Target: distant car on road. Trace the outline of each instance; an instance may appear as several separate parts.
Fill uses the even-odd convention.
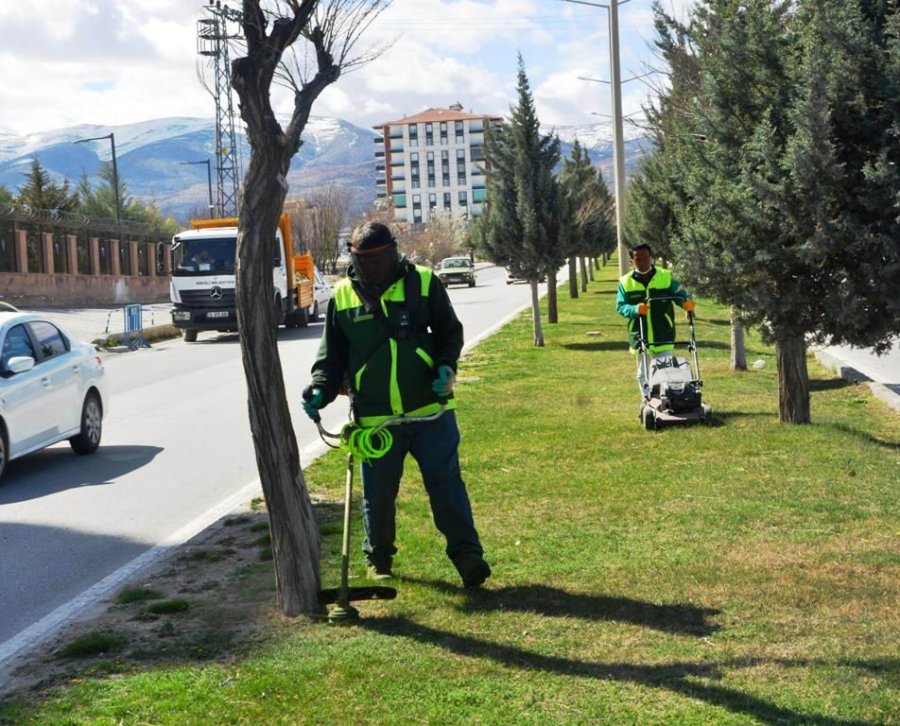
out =
[[[104,365],[93,344],[75,340],[60,327],[36,314],[0,310],[0,477],[4,472],[9,461],[67,439],[76,454],[91,454],[99,447],[107,398]]]
[[[474,266],[469,257],[449,257],[441,261],[436,273],[441,282],[446,286],[453,284],[468,284],[469,287],[474,287],[476,283]]]
[[[511,269],[507,267],[506,269],[507,275],[506,281],[507,285],[512,284],[516,282],[527,282],[526,278],[518,277]],[[539,278],[538,282],[542,283],[546,281],[546,277],[547,276],[543,275]]]
[[[321,273],[317,267],[314,267],[314,302],[309,314],[310,321],[316,321],[319,317],[327,308],[328,303],[333,295],[333,287],[325,278]]]

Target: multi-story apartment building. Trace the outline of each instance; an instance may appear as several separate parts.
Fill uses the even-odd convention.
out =
[[[501,125],[502,119],[497,116],[466,113],[458,103],[446,109],[431,108],[413,116],[387,122],[374,127],[378,134],[375,139],[377,196],[392,213],[395,220],[424,224],[433,214],[450,212],[471,218],[481,215],[486,198],[486,176],[489,169],[484,153],[485,130]]]

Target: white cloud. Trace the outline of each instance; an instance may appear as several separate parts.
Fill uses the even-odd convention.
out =
[[[363,45],[394,41],[392,47],[373,63],[341,78],[316,101],[315,115],[335,115],[365,127],[434,106],[447,106],[457,101],[476,112],[506,114],[515,97],[517,51],[523,54],[541,119],[544,123],[577,124],[593,122],[590,111],[608,111],[607,88],[577,80],[578,75],[608,78],[607,14],[601,10],[555,0],[396,0],[363,38]],[[213,102],[197,80],[197,21],[206,0],[43,0],[31,3],[0,1],[0,94],[0,125],[22,133],[80,123],[112,125],[168,116],[213,116]],[[647,40],[652,39],[651,0],[632,0],[620,8],[623,74],[642,72],[649,55]],[[635,110],[646,89],[638,81],[625,87],[626,111]],[[291,113],[292,95],[278,88],[272,102],[279,115]],[[677,13],[692,3],[688,0],[663,0]]]

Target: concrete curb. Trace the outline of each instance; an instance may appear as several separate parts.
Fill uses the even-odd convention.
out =
[[[882,383],[873,381],[867,376],[855,368],[847,364],[835,356],[823,350],[816,350],[815,355],[819,362],[835,371],[840,378],[853,382],[864,382],[868,383],[871,393],[877,398],[885,403],[894,410],[900,412],[900,395]]]

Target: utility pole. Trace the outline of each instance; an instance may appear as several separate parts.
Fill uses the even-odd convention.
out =
[[[208,210],[211,218],[216,218],[216,206],[213,200],[211,174],[210,159],[206,159],[204,160],[178,162],[182,165],[196,165],[205,164],[207,168],[208,186],[208,197],[209,201]]]
[[[117,160],[114,133],[112,132],[106,135],[76,140],[72,143],[79,144],[99,140],[109,140],[111,144],[111,150],[112,172],[113,177],[112,182],[114,190],[116,221],[120,246],[124,244],[122,237],[121,205],[119,187],[119,180],[117,168]]]
[[[630,268],[628,261],[629,255],[623,232],[625,213],[625,171],[623,125],[621,91],[618,12],[618,6],[629,0],[611,0],[609,5],[579,0],[562,0],[568,2],[607,9],[609,17],[610,52],[610,68],[611,78],[609,82],[612,94],[612,119],[614,162],[614,174],[616,209],[616,222],[619,276],[626,275]]]
[[[215,100],[216,116],[217,216],[237,216],[239,209],[240,166],[239,151],[235,128],[230,76],[231,68],[228,45],[230,40],[241,36],[239,32],[228,33],[228,22],[240,23],[242,14],[218,0],[210,0],[202,9],[208,16],[198,20],[198,54],[210,58],[214,80],[211,92]]]

